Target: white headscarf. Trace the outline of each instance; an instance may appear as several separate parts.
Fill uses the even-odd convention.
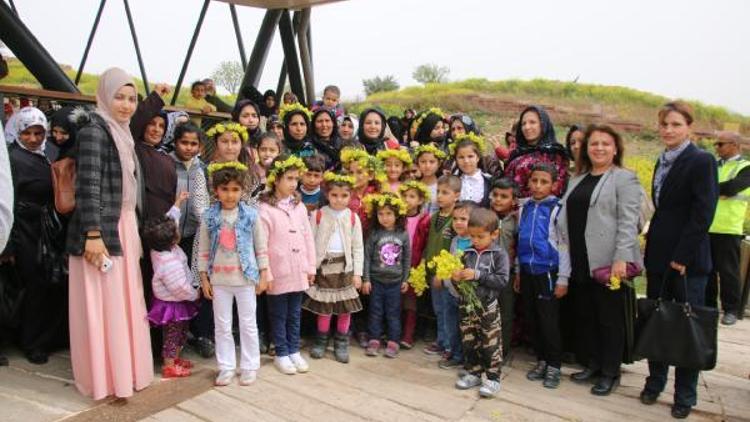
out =
[[[42,111],[35,107],[26,106],[13,115],[18,117],[14,120],[15,137],[14,141],[22,148],[32,153],[46,157],[44,152],[45,150],[47,134],[47,121],[46,117]],[[40,126],[45,130],[44,140],[37,149],[33,150],[30,149],[19,139],[22,132],[33,126]]]

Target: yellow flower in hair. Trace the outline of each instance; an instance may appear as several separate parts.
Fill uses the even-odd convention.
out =
[[[424,198],[425,202],[429,202],[430,198],[430,191],[424,183],[415,180],[411,180],[404,182],[400,185],[397,192],[401,195],[409,190],[416,190],[421,193]]]
[[[353,161],[357,161],[361,163],[362,167],[366,167],[366,161],[370,156],[366,150],[358,148],[350,147],[344,147],[340,152],[340,159],[342,163],[345,168]]]
[[[454,156],[456,152],[456,147],[460,142],[465,141],[470,141],[476,145],[479,151],[480,155],[484,155],[486,150],[486,142],[484,137],[475,134],[471,132],[456,136],[455,142],[450,143],[448,147],[451,155]]]
[[[249,136],[246,128],[238,123],[234,122],[228,121],[226,122],[218,123],[212,127],[206,132],[206,136],[210,138],[214,138],[215,136],[220,135],[228,131],[234,132],[240,141],[244,143],[248,142]]]
[[[284,117],[291,112],[295,111],[299,111],[303,113],[307,116],[308,121],[312,119],[312,112],[304,106],[298,102],[290,104],[285,104],[280,107],[279,114],[279,120],[284,123]]]
[[[434,155],[438,160],[445,160],[447,157],[446,153],[438,148],[432,144],[428,144],[424,145],[420,145],[414,150],[414,154],[415,160],[422,154],[426,153],[430,153]]]
[[[296,169],[302,172],[308,171],[302,159],[296,156],[292,155],[283,161],[276,161],[272,167],[269,171],[266,180],[266,184],[269,188],[273,188],[275,181],[279,174],[283,174],[290,169]]]
[[[229,161],[231,162],[218,163],[214,163],[210,164],[207,168],[207,172],[209,176],[216,172],[220,170],[231,168],[241,172],[245,172],[248,171],[248,167],[241,163],[236,161]]]
[[[400,160],[406,166],[412,165],[412,159],[410,155],[406,149],[389,149],[387,150],[382,150],[377,153],[376,157],[384,163],[388,158],[396,158]]]
[[[402,216],[406,215],[408,207],[404,201],[393,193],[387,192],[382,194],[371,194],[364,197],[363,201],[367,215],[371,217],[376,209],[384,207],[388,205],[395,207],[397,211],[396,214]]]
[[[329,183],[334,182],[341,183],[345,183],[353,187],[356,181],[356,179],[352,176],[343,175],[339,175],[330,171],[328,171],[323,174],[324,181]]]

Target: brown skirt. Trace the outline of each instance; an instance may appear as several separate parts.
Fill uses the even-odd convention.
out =
[[[337,315],[347,313],[354,313],[362,310],[362,306],[359,295],[352,282],[352,273],[347,273],[343,272],[343,265],[340,261],[329,264],[323,264],[318,270],[315,279],[315,283],[306,291],[306,295],[302,307],[311,312],[320,315]]]

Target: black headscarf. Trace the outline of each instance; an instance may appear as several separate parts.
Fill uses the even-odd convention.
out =
[[[540,106],[528,106],[521,114],[518,121],[523,122],[523,117],[526,113],[531,111],[536,112],[540,119],[541,129],[541,134],[539,140],[533,145],[529,145],[528,141],[524,136],[521,122],[516,129],[516,138],[517,146],[511,153],[508,162],[512,161],[517,157],[537,151],[553,154],[559,154],[563,155],[567,158],[568,154],[564,146],[559,143],[556,138],[554,128],[550,118],[546,111]]]
[[[300,110],[293,110],[286,113],[283,118],[284,134],[283,144],[289,153],[300,157],[309,155],[307,153],[303,153],[303,150],[315,150],[309,135],[311,131],[311,123],[307,114]],[[303,117],[307,127],[307,131],[302,140],[295,140],[290,134],[288,129],[290,120],[295,115],[299,115]]]
[[[72,120],[72,115],[75,108],[71,106],[66,106],[56,111],[51,117],[49,123],[50,133],[48,142],[50,142],[59,147],[59,154],[57,159],[60,159],[70,157],[74,154],[73,148],[76,141],[77,126]],[[61,144],[56,143],[52,134],[52,129],[55,127],[59,127],[66,131],[69,135],[68,140]]]
[[[258,117],[260,119],[261,115],[259,107],[256,103],[248,99],[244,99],[235,103],[234,107],[231,113],[232,119],[234,122],[239,123],[239,118],[243,109],[248,106],[252,106],[255,110]],[[260,138],[262,134],[260,127],[260,120],[257,128],[253,130],[248,129],[249,140],[249,144],[254,147],[257,147]]]
[[[278,100],[275,91],[269,88],[263,95],[263,100],[260,104],[260,115],[268,118],[270,116],[278,113]],[[269,97],[274,97],[274,107],[270,108],[266,105],[265,100]]]
[[[481,135],[481,132],[475,121],[469,116],[465,114],[459,114],[455,114],[450,117],[450,127],[452,127],[455,121],[460,121],[464,127],[466,133],[473,133],[476,135]]]
[[[312,142],[318,152],[324,155],[326,159],[326,168],[329,169],[334,168],[338,166],[341,146],[341,140],[338,135],[338,125],[334,112],[324,108],[320,108],[313,113],[311,128],[308,133],[312,132]],[[328,114],[332,122],[332,132],[328,140],[322,140],[316,132],[315,126],[315,122],[319,115],[324,113]]]
[[[415,141],[416,141],[423,145],[433,142],[439,145],[444,143],[445,139],[432,139],[431,133],[437,124],[443,120],[443,116],[428,111],[421,112],[427,114],[421,122],[419,127],[416,128]]]
[[[374,155],[379,151],[385,149],[385,143],[386,119],[385,115],[379,108],[367,108],[360,114],[359,121],[359,127],[357,133],[359,142],[363,145],[369,154]],[[381,131],[377,139],[371,139],[366,136],[364,132],[364,122],[367,115],[372,112],[376,113],[380,117],[382,124]]]

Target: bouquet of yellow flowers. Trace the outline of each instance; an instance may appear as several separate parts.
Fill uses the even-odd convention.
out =
[[[426,272],[425,263],[423,259],[418,266],[411,269],[409,275],[408,282],[415,292],[416,296],[421,296],[428,287],[426,277]]]
[[[435,256],[427,265],[427,268],[434,269],[438,279],[443,280],[450,280],[454,272],[465,268],[461,260],[463,253],[460,252],[455,255],[446,250],[442,250],[439,255]],[[468,281],[459,281],[454,284],[461,298],[461,305],[466,312],[476,314],[480,312],[483,308],[480,300],[476,294],[475,287],[475,283]]]

